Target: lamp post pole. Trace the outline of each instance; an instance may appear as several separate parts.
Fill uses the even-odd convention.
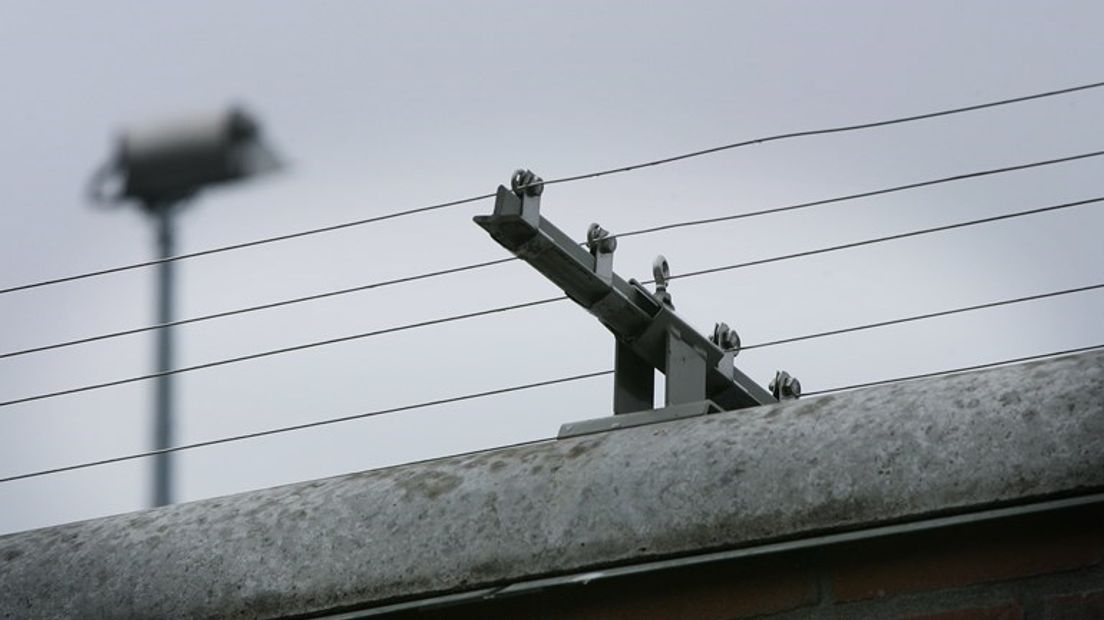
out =
[[[99,205],[113,205],[135,199],[154,222],[157,254],[157,324],[155,354],[152,504],[157,507],[173,502],[173,475],[171,454],[173,433],[173,338],[174,302],[175,248],[174,229],[176,213],[183,203],[208,186],[238,181],[277,170],[282,166],[275,155],[260,139],[260,126],[242,109],[233,107],[226,111],[127,131],[120,136],[114,155],[93,174],[89,188],[90,198]]]
[[[153,445],[156,451],[166,450],[172,445],[173,427],[173,376],[168,373],[172,370],[173,356],[173,329],[167,325],[174,320],[174,261],[164,260],[157,266],[157,324],[162,326],[156,333],[156,381],[154,399]],[[172,202],[150,204],[149,212],[155,220],[157,253],[160,259],[169,259],[175,253],[174,206]],[[163,506],[172,503],[172,470],[171,453],[160,452],[154,456],[153,491],[153,506]]]

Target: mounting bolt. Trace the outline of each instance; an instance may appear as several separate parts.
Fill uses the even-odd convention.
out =
[[[725,352],[738,353],[741,347],[741,341],[737,332],[729,327],[725,322],[716,323],[711,341]]]
[[[592,223],[587,230],[586,241],[588,249],[593,256],[600,253],[605,254],[614,252],[617,246],[617,239],[606,230],[596,223]]]
[[[544,186],[541,178],[531,171],[526,169],[517,169],[513,174],[511,180],[511,186],[514,193],[520,197],[523,195],[534,196],[539,196],[543,191]]]
[[[659,302],[673,309],[673,305],[671,296],[667,289],[670,276],[669,264],[664,256],[660,255],[653,260],[653,276],[656,284],[655,297]]]
[[[770,391],[778,401],[795,400],[801,396],[801,386],[799,380],[785,371],[777,371],[775,377],[770,383],[768,387]]]

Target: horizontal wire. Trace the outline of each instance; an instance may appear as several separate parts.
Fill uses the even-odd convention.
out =
[[[1031,295],[939,311],[915,315],[850,327],[824,331],[743,346],[740,351],[758,349],[844,334],[957,314],[1056,297],[1104,288],[1104,283],[1090,285]]]
[[[1104,82],[1096,82],[1072,87],[966,106],[872,122],[785,133],[732,143],[659,159],[593,172],[547,180],[533,185],[548,185],[572,182],[642,169],[748,146],[804,137],[856,131],[935,118],[1090,90],[1104,86]],[[475,202],[495,197],[494,192],[456,200],[285,234],[238,243],[162,258],[29,283],[0,289],[0,295],[148,267],[167,262],[172,262],[252,247],[350,228]]]
[[[1058,90],[939,111],[872,122],[779,134],[763,138],[742,141],[642,163],[545,181],[545,185],[569,182],[636,170],[743,147],[796,138],[847,132],[882,127],[974,111],[1098,88],[1104,85],[1104,81]]]
[[[408,276],[315,294],[199,316],[152,325],[129,329],[3,353],[0,353],[0,359],[8,358],[52,350],[156,330],[244,314],[327,298],[445,275],[515,261],[514,256],[475,264]]]
[[[952,369],[911,375],[889,379],[859,383],[816,391],[803,394],[802,398],[816,396],[869,387],[934,377],[1018,363],[1022,363],[1047,358],[1079,353],[1104,348],[1104,343],[1046,353],[960,367]]]
[[[100,383],[87,385],[0,402],[0,408],[30,402],[101,389],[172,375],[339,343],[461,320],[566,300],[565,295],[467,313],[318,341],[153,373]],[[1104,201],[1104,196],[1090,199],[1066,203],[891,235],[735,264],[673,275],[669,279],[682,279],[837,251],[978,225],[1076,207]]]
[[[480,398],[581,380],[612,374],[612,370],[587,373],[497,389],[396,407],[371,411],[334,418],[210,440],[110,458],[76,465],[72,465],[0,478],[1,483],[36,477],[126,461],[187,450],[302,430],[367,418]]]
[[[503,264],[519,260],[512,257],[481,262],[320,293],[153,325],[129,329],[2,353],[0,359],[9,358],[142,333],[154,330],[234,316],[394,285],[429,279]],[[627,237],[650,234],[673,229],[762,216],[832,204],[958,181],[1080,160],[1104,155],[1103,150],[1021,164],[978,171],[813,201],[712,218],[678,222],[616,234],[612,237]]]
[[[878,238],[843,244],[739,263],[689,272],[669,276],[670,280],[686,278],[794,259],[904,239],[928,234],[990,223],[1092,204],[1104,201],[1104,196],[1088,199],[973,220],[880,237]]]
[[[639,229],[613,235],[617,237],[628,237],[648,234],[680,228],[690,227],[780,213],[860,199],[970,179],[1040,167],[1096,157],[1104,155],[1104,151],[1099,150],[1081,154],[960,174],[901,185],[808,202],[736,214],[678,222]]]
[[[102,389],[161,377],[189,372],[282,354],[403,331],[524,308],[560,301],[566,297],[554,297],[484,310],[423,321],[387,328],[276,349],[184,367],[116,380],[83,386],[1,402],[0,407],[8,406],[72,394]]]
[[[0,289],[0,295],[85,279],[154,266],[169,262],[174,262],[282,241],[359,226],[475,202],[495,197],[495,193],[490,193],[382,215],[276,236],[211,248],[203,250],[114,267],[97,270]]]
[[[313,428],[361,419],[508,393],[610,375],[614,374],[614,370],[610,369],[464,395],[312,422],[209,440],[71,465],[42,470],[0,478],[0,483],[10,482],[145,458],[158,455],[189,450]],[[804,397],[817,396],[866,387],[939,376],[1006,365],[1083,352],[1104,348],[1103,343],[1094,345],[938,371],[827,389],[806,393]],[[497,449],[539,443],[548,440],[543,439],[490,448]],[[478,449],[467,454],[483,451]]]

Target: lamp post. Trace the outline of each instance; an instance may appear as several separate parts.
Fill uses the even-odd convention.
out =
[[[205,186],[236,181],[272,171],[279,167],[273,152],[261,141],[260,125],[240,108],[232,108],[226,111],[128,130],[121,133],[113,157],[93,175],[91,189],[92,199],[101,204],[119,204],[125,201],[135,201],[155,224],[157,256],[157,287],[156,318],[158,326],[155,349],[155,380],[153,434],[153,506],[167,505],[173,501],[171,456],[166,450],[173,446],[173,332],[171,328],[174,318],[175,217],[184,204]]]

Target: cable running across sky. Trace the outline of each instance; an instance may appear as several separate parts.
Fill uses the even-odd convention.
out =
[[[178,374],[324,346],[481,316],[565,300],[565,295],[463,314],[456,315],[415,323],[272,350],[180,368],[165,372],[153,373],[46,393],[0,402],[1,407],[107,388],[150,379],[171,374]],[[683,279],[794,259],[941,232],[1089,205],[1104,202],[1104,196],[1084,200],[1070,202],[907,232],[751,261],[671,275],[670,280]]]
[[[615,372],[610,369],[492,390],[386,409],[378,410],[318,421],[176,446],[166,449],[138,453],[0,478],[0,484],[150,457],[156,455],[183,451],[314,428],[345,422],[509,393],[611,375]],[[908,381],[1037,360],[1089,351],[1104,348],[1104,343],[1088,346],[931,372],[844,386],[806,393],[804,397],[808,397],[904,381]],[[537,440],[512,445],[524,445],[549,440]]]
[[[0,353],[0,359],[9,358],[142,333],[155,330],[234,316],[401,284],[481,269],[512,262],[518,259],[510,257],[433,271],[336,290],[184,319],[166,323],[128,329],[46,345]],[[619,233],[612,236],[622,238],[645,235],[680,228],[690,227],[763,216],[822,206],[959,181],[1058,164],[1103,156],[1104,151],[1095,151],[1081,154],[966,173],[835,197],[765,209],[710,218],[684,221]]]
[[[854,248],[956,229],[992,223],[1000,221],[1094,204],[1104,201],[1104,196],[1016,212],[902,233],[806,251],[705,269],[673,275],[669,279],[681,279],[725,271],[744,268]]]
[[[544,185],[573,182],[657,166],[759,144],[815,136],[858,131],[936,118],[1047,98],[1071,94],[1104,87],[1104,82],[1095,82],[1071,87],[959,107],[871,122],[784,133],[731,143],[678,155],[597,171],[543,181]],[[253,247],[361,226],[402,217],[439,210],[476,202],[495,197],[490,193],[454,200],[321,227],[152,260],[18,285],[0,289],[1,295],[137,269],[151,266]]]

